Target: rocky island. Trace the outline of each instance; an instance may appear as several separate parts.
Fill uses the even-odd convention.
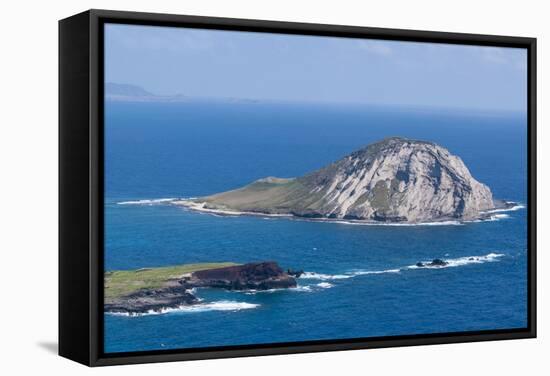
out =
[[[158,268],[150,268],[126,271],[105,272],[105,292],[104,311],[113,313],[136,314],[162,311],[163,309],[200,304],[200,300],[194,294],[195,288],[220,288],[230,290],[264,290],[292,288],[297,286],[296,278],[301,272],[284,271],[275,261],[252,263],[240,265],[228,263],[216,264],[192,264],[172,267]]]
[[[325,167],[300,177],[292,178],[269,177],[260,179],[242,188],[194,199],[180,200],[174,203],[196,210],[224,214],[240,214],[286,216],[317,219],[415,223],[450,220],[471,220],[487,218],[490,210],[510,207],[514,204],[493,199],[491,189],[474,178],[460,157],[451,154],[447,149],[432,142],[414,140],[398,137],[391,137],[364,147]]]

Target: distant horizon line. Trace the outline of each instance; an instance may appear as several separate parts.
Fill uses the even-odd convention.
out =
[[[414,110],[453,111],[470,111],[490,113],[523,114],[527,114],[527,105],[522,109],[485,108],[479,107],[444,106],[420,104],[390,103],[382,103],[355,101],[328,101],[308,99],[298,100],[294,99],[272,98],[228,97],[226,96],[210,96],[190,95],[181,93],[169,94],[156,94],[139,85],[134,84],[114,82],[110,81],[104,83],[105,88],[109,85],[115,85],[120,87],[133,88],[142,92],[139,94],[124,94],[108,93],[104,88],[104,97],[105,101],[116,102],[130,102],[134,103],[138,102],[149,103],[179,103],[191,101],[215,101],[232,102],[235,104],[260,104],[264,103],[279,104],[294,104],[296,105],[303,104],[317,105],[352,106],[387,107]]]

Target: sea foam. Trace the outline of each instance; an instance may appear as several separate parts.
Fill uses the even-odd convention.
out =
[[[303,279],[308,279],[325,281],[332,280],[338,280],[347,279],[362,275],[376,274],[395,273],[399,273],[402,269],[389,269],[385,270],[358,270],[347,272],[344,274],[333,274],[335,275],[319,273],[311,272],[305,272],[298,278]],[[319,286],[320,284],[316,285]]]
[[[394,273],[398,273],[402,270],[400,269],[388,269],[384,270],[376,270],[372,271],[364,270],[360,270],[352,272],[349,273],[353,276],[367,275],[372,274],[379,274]]]
[[[303,279],[325,280],[347,279],[353,277],[353,275],[345,274],[332,275],[312,272],[305,272],[298,278]]]
[[[523,204],[519,204],[519,203],[509,208],[502,208],[485,211],[485,213],[496,213],[503,212],[516,211],[522,209],[526,208],[525,207]],[[511,202],[506,202],[509,203]]]
[[[243,293],[247,295],[266,294],[274,293],[279,292],[293,291],[300,292],[310,292],[312,291],[311,286],[305,285],[299,285],[295,287],[283,288],[278,288],[263,290],[257,290],[253,289],[241,291],[237,290],[230,291],[232,292],[237,293]]]
[[[160,198],[158,199],[147,199],[137,200],[125,201],[117,202],[118,205],[154,205],[171,203],[172,202],[178,200],[177,198]]]
[[[460,226],[464,224],[463,222],[455,220],[439,221],[428,222],[410,223],[394,223],[390,222],[382,223],[384,222],[361,221],[349,221],[341,220],[343,221],[336,220],[326,222],[331,222],[349,225],[370,226],[379,226],[402,227],[430,226]]]
[[[379,270],[357,270],[349,271],[344,274],[327,274],[312,272],[304,272],[298,279],[309,279],[323,281],[347,279],[365,275],[394,274],[413,269],[438,269],[461,266],[472,264],[482,264],[482,263],[498,261],[498,258],[505,256],[503,253],[490,253],[486,255],[476,256],[468,256],[451,259],[442,259],[448,264],[444,265],[436,265],[432,266],[428,265],[432,260],[421,261],[424,266],[411,265],[403,267]],[[318,287],[321,284],[317,284]]]
[[[421,267],[415,265],[411,265],[406,268],[409,269],[438,269],[468,265],[473,264],[480,264],[488,262],[495,262],[499,258],[506,255],[499,253],[490,253],[482,256],[469,256],[461,257],[453,259],[443,259],[448,264],[444,265],[436,265],[432,266],[428,265],[431,261],[431,260],[421,262],[425,265]]]
[[[319,284],[315,285],[321,288],[324,288],[325,289],[333,287],[334,285],[330,283],[326,282],[320,282],[322,283],[317,283]]]
[[[254,304],[245,302],[227,301],[216,301],[216,302],[196,304],[197,305],[183,305],[178,307],[166,308],[156,311],[152,310],[143,313],[107,312],[107,314],[118,316],[138,316],[159,315],[173,313],[191,313],[211,311],[238,311],[248,309],[253,309],[259,307],[259,304]]]

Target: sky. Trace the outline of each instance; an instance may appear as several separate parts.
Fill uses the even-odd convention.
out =
[[[139,86],[157,95],[169,95],[182,94],[190,97],[211,98],[232,98],[300,102],[358,103],[377,105],[410,106],[488,110],[525,111],[527,98],[527,53],[525,49],[391,41],[317,36],[309,36],[117,24],[106,24],[105,29],[105,81]]]

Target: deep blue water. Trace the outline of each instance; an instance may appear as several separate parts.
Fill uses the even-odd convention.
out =
[[[105,270],[130,269],[198,262],[232,261],[241,263],[275,259],[281,266],[325,274],[325,279],[299,279],[300,289],[252,294],[204,290],[197,292],[209,309],[132,317],[105,315],[105,352],[114,352],[363,337],[526,327],[526,209],[512,211],[495,221],[443,226],[366,226],[251,217],[220,217],[192,212],[169,205],[120,205],[116,203],[132,200],[200,196],[235,188],[265,176],[293,177],[317,169],[365,145],[388,136],[401,136],[435,141],[461,157],[475,177],[490,186],[495,197],[526,204],[526,118],[518,114],[420,110],[376,107],[276,104],[190,103],[106,103],[105,142],[105,224]],[[463,265],[438,269],[406,269],[417,262],[441,257]],[[492,255],[473,263],[460,257]],[[392,269],[401,271],[376,274],[355,274]],[[231,307],[244,309],[218,310]]]

